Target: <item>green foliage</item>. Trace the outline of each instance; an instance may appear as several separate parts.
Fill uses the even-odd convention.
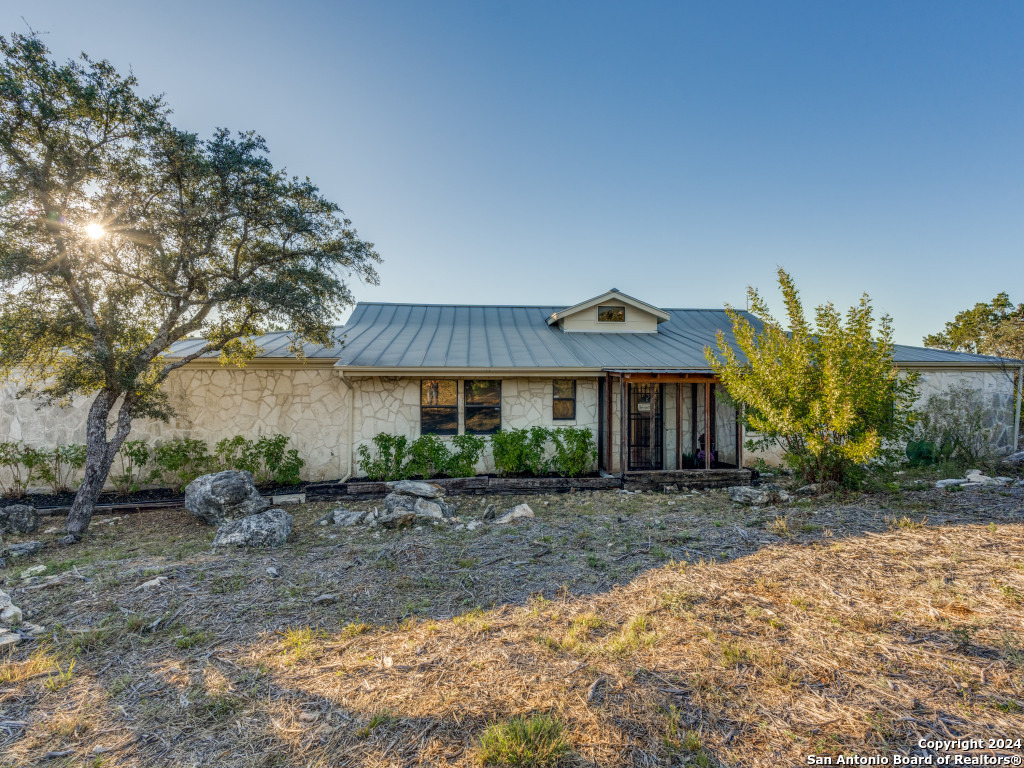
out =
[[[551,768],[563,763],[569,754],[570,748],[563,735],[563,727],[558,721],[546,714],[536,714],[530,717],[515,717],[504,723],[493,723],[482,734],[478,758],[483,765],[501,765],[520,766],[524,768]]]
[[[7,476],[7,483],[0,479],[0,491],[5,498],[19,498],[23,497],[33,476],[32,466],[36,465],[30,460],[30,466],[26,466],[23,462],[28,447],[20,442],[7,441],[0,443],[0,468],[4,469]]]
[[[928,347],[990,355],[1020,360],[1024,358],[1024,303],[1014,306],[1006,292],[1000,292],[990,303],[978,303],[971,309],[959,312],[951,322],[947,322],[943,332],[926,336],[923,343]]]
[[[450,477],[473,477],[476,473],[476,466],[486,445],[485,438],[475,435],[464,434],[451,437],[451,442],[455,450],[447,463],[445,473]]]
[[[73,474],[83,468],[86,461],[86,445],[72,444],[65,446],[58,446],[52,449],[38,449],[36,452],[38,456],[38,476],[50,486],[54,494],[65,493],[71,491]]]
[[[445,474],[451,458],[451,454],[446,443],[439,436],[431,434],[424,434],[412,442],[409,448],[409,460],[402,469],[401,474],[405,477],[418,477],[427,478]]]
[[[919,420],[915,430],[918,440],[908,443],[907,453],[914,464],[914,457],[910,456],[912,443],[929,444],[935,449],[931,463],[952,458],[962,465],[975,463],[986,458],[987,447],[993,430],[985,425],[986,408],[982,394],[965,383],[949,386],[944,392],[930,395],[919,410]]]
[[[121,447],[118,455],[120,460],[121,472],[110,477],[119,494],[136,493],[142,485],[153,480],[159,474],[158,470],[147,469],[153,454],[145,441],[141,440],[125,441]]]
[[[368,447],[364,444],[358,446],[357,451],[360,469],[368,479],[377,481],[386,480],[400,480],[409,477],[406,473],[408,448],[408,439],[404,436],[393,435],[386,433],[379,433],[371,439],[376,449],[376,456],[372,458]]]
[[[592,470],[597,458],[597,447],[590,429],[586,428],[566,427],[561,427],[552,431],[551,438],[554,444],[554,454],[551,465],[558,474],[567,477],[578,477]]]
[[[357,450],[360,460],[360,470],[371,480],[398,480],[413,477],[429,478],[438,476],[457,477],[469,477],[476,473],[475,467],[486,444],[484,438],[474,435],[458,435],[451,438],[450,444],[437,435],[422,435],[410,444],[406,437],[380,433],[371,440],[376,448],[376,456],[371,456],[368,446],[360,445]]]
[[[184,438],[174,438],[157,446],[154,453],[154,460],[163,478],[175,492],[179,492],[194,479],[215,470],[217,460],[209,453],[206,443],[198,439]]]
[[[759,333],[743,315],[727,307],[738,351],[718,333],[717,352],[707,347],[704,354],[734,401],[742,405],[746,426],[762,436],[751,444],[758,449],[782,445],[787,463],[808,482],[849,482],[857,476],[856,468],[892,452],[891,446],[909,437],[915,418],[912,407],[916,398],[916,374],[899,375],[894,365],[891,319],[883,315],[875,336],[872,309],[867,295],[843,317],[830,303],[817,307],[813,325],[806,320],[798,292],[789,275],[780,268],[778,273],[790,327],[788,333],[770,313],[765,302],[753,288],[747,289],[752,312],[764,325]]]
[[[502,430],[490,436],[494,461],[498,474],[504,476],[527,475],[541,476],[547,473],[550,463],[545,457],[546,444],[551,436],[551,431],[540,426],[527,429]]]

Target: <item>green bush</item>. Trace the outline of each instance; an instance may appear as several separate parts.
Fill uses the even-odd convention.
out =
[[[214,453],[219,470],[233,469],[249,471],[257,485],[268,485],[272,484],[289,485],[297,484],[301,481],[300,474],[304,461],[295,449],[286,449],[289,439],[286,435],[277,434],[270,436],[262,436],[255,441],[240,435],[220,440],[215,446]]]
[[[405,436],[398,436],[385,433],[380,433],[373,437],[371,441],[376,448],[376,456],[372,458],[368,448],[365,444],[358,446],[357,451],[360,469],[368,479],[377,481],[406,479],[408,440]]]
[[[542,427],[534,427],[527,429],[502,430],[490,436],[494,461],[498,474],[503,476],[526,475],[542,476],[548,472],[549,463],[545,456],[545,450],[547,442],[551,436],[550,430]]]
[[[552,466],[557,473],[565,477],[578,477],[591,471],[597,458],[597,448],[591,430],[586,428],[562,427],[551,432],[551,438],[554,444],[554,455],[552,461]]]
[[[33,458],[26,455],[30,462],[34,460],[38,462],[38,474],[50,487],[55,495],[68,492],[72,489],[72,479],[75,473],[86,465],[86,446],[81,444],[73,444],[65,446],[59,446],[49,450],[45,449],[28,449],[36,454]]]
[[[145,484],[154,480],[160,475],[159,470],[150,468],[147,472],[147,467],[153,457],[153,453],[145,441],[141,440],[124,441],[118,454],[121,469],[120,473],[111,475],[111,480],[118,492],[124,494],[135,493]]]
[[[417,477],[428,478],[447,473],[448,466],[451,460],[451,454],[447,445],[438,435],[425,434],[413,441],[408,450],[409,460],[402,469],[402,477]]]
[[[23,461],[26,451],[33,451],[21,442],[8,441],[0,443],[0,466],[5,470],[9,478],[6,482],[0,481],[0,491],[5,498],[20,498],[25,495],[27,488],[33,477],[36,464],[30,457],[28,466]]]
[[[209,453],[206,443],[198,439],[184,438],[175,438],[155,447],[154,460],[163,478],[175,492],[179,492],[194,479],[216,469],[216,458]]]
[[[451,456],[444,473],[451,477],[473,477],[476,473],[476,466],[486,445],[485,439],[479,436],[465,434],[454,436],[451,441],[455,451]]]

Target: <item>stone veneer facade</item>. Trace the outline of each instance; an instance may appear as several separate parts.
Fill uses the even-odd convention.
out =
[[[243,369],[207,365],[186,368],[173,374],[165,386],[178,415],[168,423],[142,419],[135,421],[130,438],[155,442],[177,437],[201,438],[211,446],[218,440],[240,434],[249,437],[276,433],[287,434],[306,462],[302,476],[309,480],[331,479],[360,474],[357,462],[353,467],[354,449],[381,431],[419,437],[420,377],[341,377],[332,367],[321,365],[271,365],[258,361]],[[39,407],[29,400],[16,398],[17,384],[8,382],[0,390],[0,440],[21,440],[38,448],[84,442],[86,415],[90,400],[77,397],[69,408]],[[598,381],[593,378],[577,379],[576,420],[555,422],[552,417],[552,378],[515,377],[502,379],[502,425],[509,428],[575,426],[588,428],[598,436]],[[1015,412],[1015,388],[1012,372],[990,371],[922,371],[920,401],[953,385],[964,383],[982,392],[989,406],[989,425],[993,430],[992,451],[1005,454],[1012,449]],[[674,466],[675,424],[674,386],[665,391],[666,466]],[[684,385],[682,421],[684,451],[692,451],[690,398]],[[719,450],[726,449],[724,428],[733,418],[730,406],[718,403]],[[494,471],[489,451],[477,467],[482,472]],[[618,446],[619,418],[613,418],[613,446]],[[703,423],[703,397],[698,398],[698,424]],[[618,411],[618,386],[613,384],[611,396]],[[462,430],[462,382],[459,378],[460,426]]]

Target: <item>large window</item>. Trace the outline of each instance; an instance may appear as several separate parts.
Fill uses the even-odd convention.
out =
[[[421,381],[421,434],[454,435],[458,434],[457,380],[425,379]]]
[[[576,380],[553,380],[553,420],[574,420],[576,416]]]
[[[464,384],[465,398],[465,433],[470,434],[491,434],[499,431],[501,427],[501,380],[466,380]]]
[[[598,322],[625,322],[625,307],[620,305],[606,305],[598,307]]]

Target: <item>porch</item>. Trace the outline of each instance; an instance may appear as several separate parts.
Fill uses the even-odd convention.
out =
[[[720,380],[711,373],[692,370],[650,371],[606,369],[599,385],[599,468],[606,472],[620,475],[626,484],[658,487],[673,484],[702,487],[748,483],[751,473],[743,468],[743,435],[739,414],[722,389]]]

